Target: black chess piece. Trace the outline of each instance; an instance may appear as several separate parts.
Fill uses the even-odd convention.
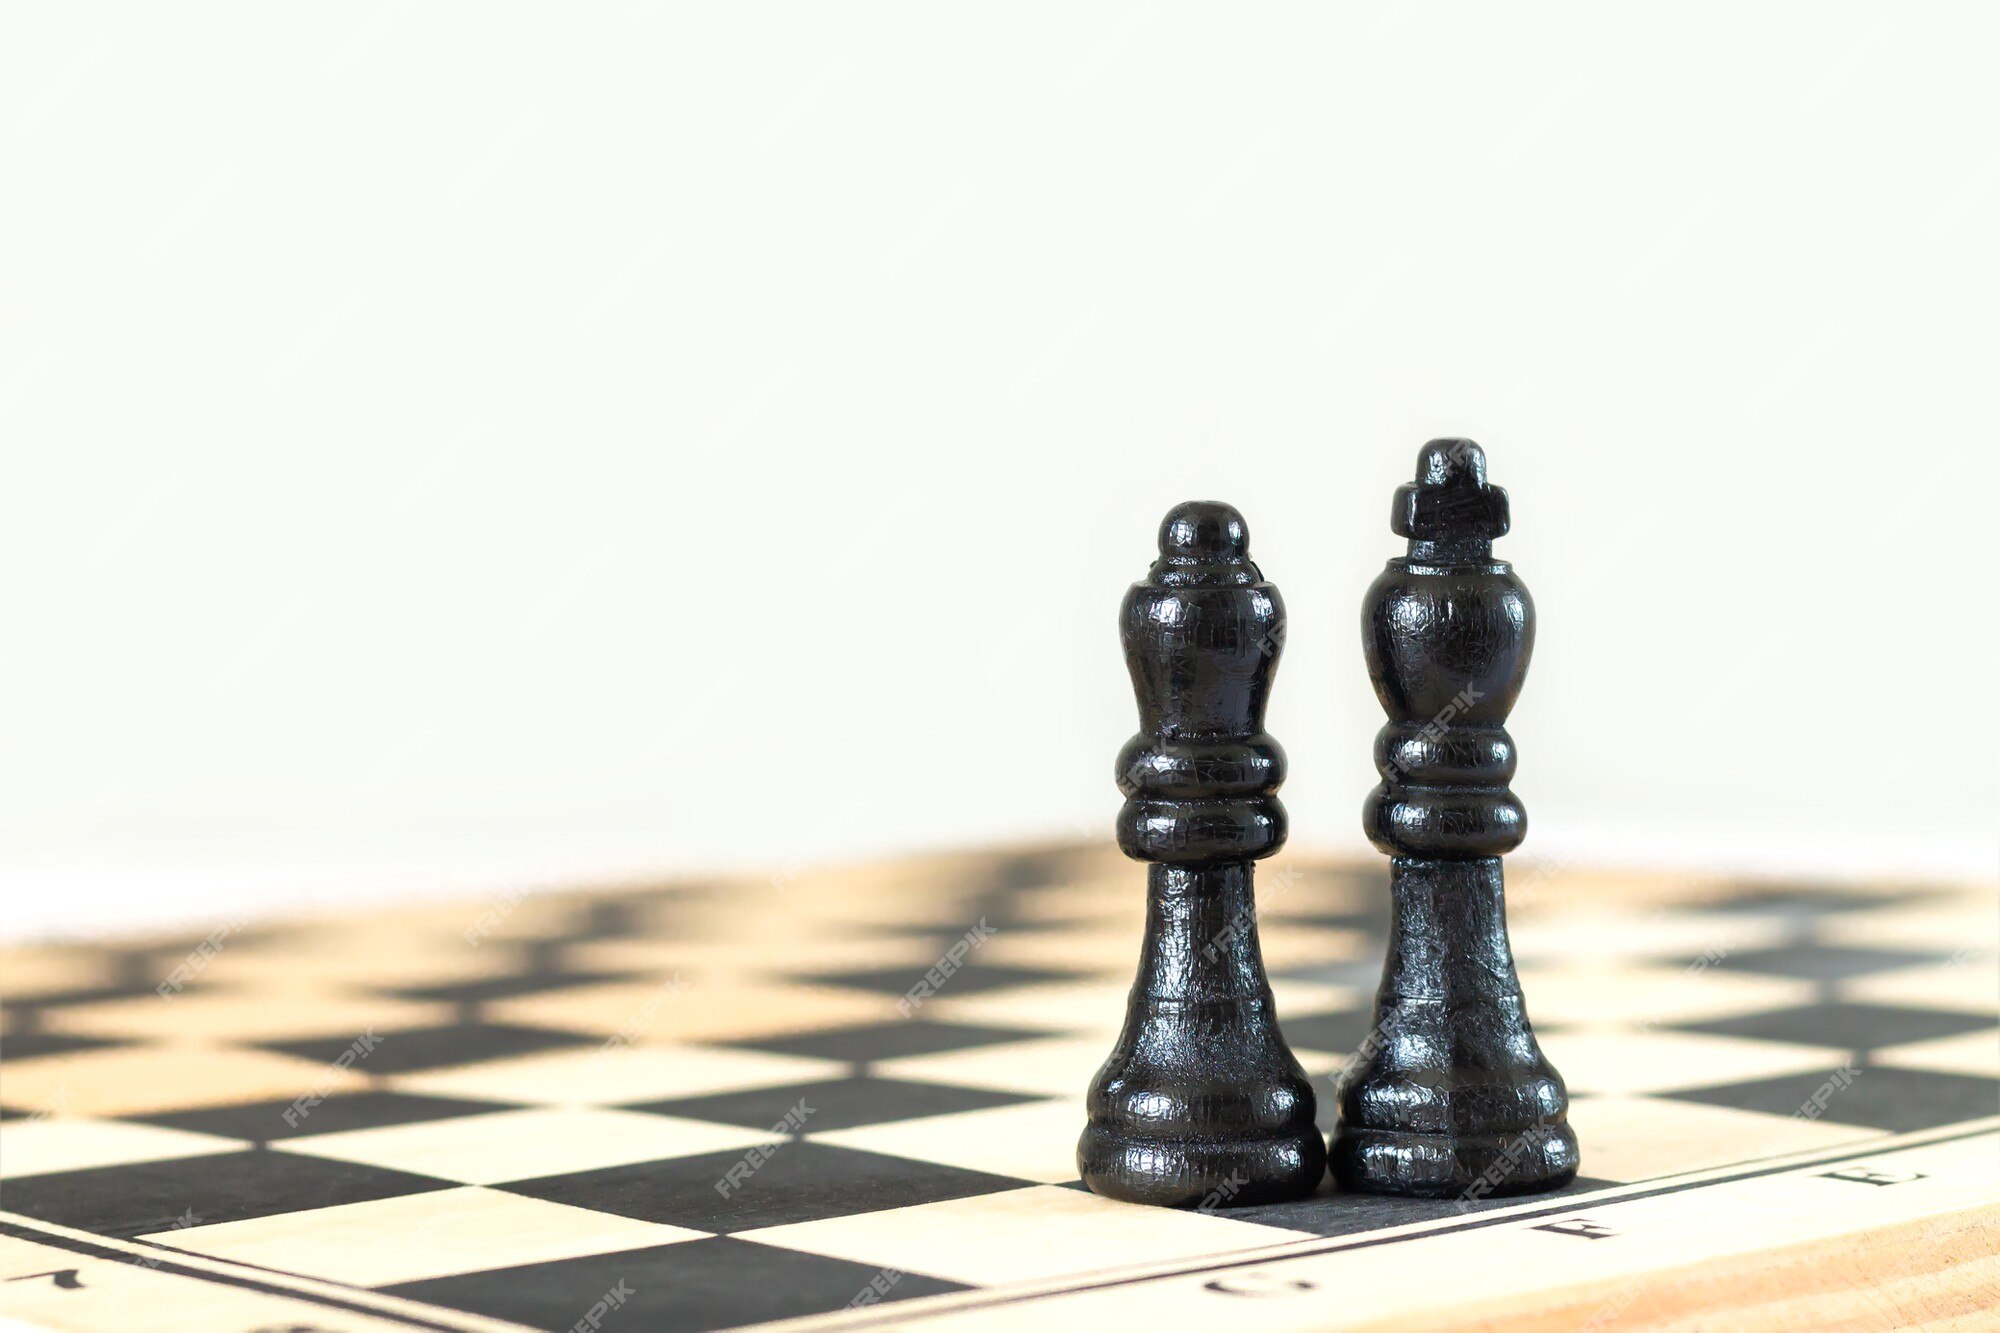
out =
[[[1574,1179],[1579,1159],[1563,1082],[1541,1051],[1529,1024],[1507,937],[1501,856],[1520,845],[1526,815],[1508,785],[1515,771],[1515,746],[1503,724],[1522,686],[1534,639],[1534,611],[1526,588],[1490,545],[1510,527],[1506,492],[1487,483],[1484,453],[1470,440],[1435,440],[1419,456],[1415,483],[1397,490],[1391,528],[1409,541],[1407,555],[1390,560],[1363,600],[1363,634],[1370,675],[1389,720],[1377,736],[1373,756],[1383,779],[1365,803],[1364,826],[1375,847],[1391,856],[1392,926],[1374,1030],[1340,1077],[1330,1159],[1336,1180],[1346,1189],[1426,1197],[1504,1195],[1555,1189]]]
[[[1311,1192],[1325,1175],[1324,1147],[1314,1126],[1314,1090],[1280,1033],[1258,942],[1252,863],[1275,852],[1286,838],[1286,815],[1275,794],[1284,777],[1285,753],[1264,728],[1265,708],[1282,641],[1284,611],[1278,592],[1249,559],[1247,530],[1239,513],[1225,503],[1189,502],[1170,511],[1159,533],[1159,559],[1121,604],[1121,638],[1140,707],[1140,731],[1124,746],[1117,763],[1117,783],[1127,798],[1116,826],[1122,851],[1149,864],[1147,931],[1122,1033],[1090,1087],[1077,1163],[1091,1190],[1124,1201],[1183,1207],[1231,1207],[1295,1198]]]

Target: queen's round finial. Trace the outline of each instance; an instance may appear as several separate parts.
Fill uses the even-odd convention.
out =
[[[1242,515],[1232,505],[1211,501],[1189,501],[1175,506],[1166,516],[1159,533],[1159,549],[1161,557],[1168,560],[1210,562],[1246,558],[1248,554],[1248,530]]]

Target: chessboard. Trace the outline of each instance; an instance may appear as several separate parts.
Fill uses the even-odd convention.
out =
[[[315,919],[226,921],[186,936],[14,948],[0,958],[0,1314],[52,1329],[714,1329],[783,1320],[798,1326],[1408,1328],[1973,1326],[2000,1302],[2000,1037],[1992,886],[1930,882],[1773,882],[1510,863],[1513,942],[1537,1035],[1570,1087],[1583,1174],[1554,1195],[1414,1200],[1338,1193],[1253,1208],[1176,1211],[1121,1204],[1080,1189],[1075,1158],[1084,1090],[1121,1022],[1145,913],[1144,871],[1103,846],[1065,846],[683,883],[613,885]],[[1284,1033],[1330,1106],[1331,1076],[1367,1034],[1388,919],[1385,862],[1278,856],[1259,874],[1260,930]]]

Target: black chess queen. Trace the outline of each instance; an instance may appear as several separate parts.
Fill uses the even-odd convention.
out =
[[[1117,824],[1124,853],[1148,863],[1148,923],[1123,1030],[1088,1092],[1088,1123],[1077,1150],[1080,1173],[1089,1189],[1118,1200],[1197,1208],[1229,1207],[1293,1198],[1312,1192],[1324,1176],[1324,1148],[1314,1125],[1315,1093],[1280,1033],[1259,946],[1253,891],[1253,862],[1278,850],[1286,835],[1286,815],[1275,794],[1284,777],[1285,753],[1264,729],[1265,708],[1282,641],[1283,602],[1250,559],[1243,518],[1226,504],[1196,502],[1170,511],[1160,531],[1159,559],[1123,599],[1121,625],[1126,659],[1138,699],[1141,727],[1117,759],[1117,783],[1127,798]]]

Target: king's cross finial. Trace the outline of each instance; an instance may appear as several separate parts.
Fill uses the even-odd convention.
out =
[[[1482,558],[1490,554],[1490,542],[1509,531],[1509,508],[1506,490],[1487,482],[1485,456],[1479,445],[1469,439],[1436,439],[1423,446],[1417,461],[1415,481],[1397,488],[1392,509],[1391,529],[1411,542],[1411,555],[1456,558]]]

